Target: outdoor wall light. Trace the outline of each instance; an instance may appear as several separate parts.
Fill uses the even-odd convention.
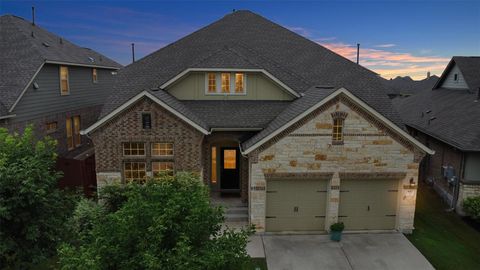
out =
[[[416,184],[413,177],[411,177],[409,183],[410,187],[412,188],[416,187]]]

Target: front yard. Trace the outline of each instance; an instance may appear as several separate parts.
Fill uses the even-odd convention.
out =
[[[445,212],[446,206],[432,188],[425,186],[421,186],[418,192],[415,219],[415,229],[413,234],[407,237],[431,263],[437,269],[480,269],[480,233],[467,224],[458,216],[453,212]]]

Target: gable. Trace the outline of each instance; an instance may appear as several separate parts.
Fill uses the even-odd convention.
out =
[[[291,100],[295,97],[277,83],[260,72],[253,72],[249,71],[241,72],[245,74],[246,94],[238,95],[206,94],[206,81],[207,71],[191,71],[164,89],[179,100]]]
[[[461,71],[457,64],[454,64],[453,66],[448,73],[449,74],[446,74],[440,87],[444,88],[453,89],[467,89],[469,88]]]

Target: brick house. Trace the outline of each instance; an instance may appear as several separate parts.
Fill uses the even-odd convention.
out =
[[[80,130],[89,126],[97,120],[109,88],[113,82],[113,77],[112,73],[120,68],[119,64],[92,50],[80,47],[21,18],[11,15],[2,15],[0,19],[0,35],[2,39],[0,43],[0,95],[0,127],[4,127],[13,132],[21,132],[29,124],[33,125],[36,134],[39,138],[49,136],[57,140],[59,158],[57,164],[57,168],[65,173],[60,182],[61,186],[83,186],[86,193],[91,191],[89,186],[96,183],[94,169],[93,146],[88,138],[80,135]]]
[[[411,134],[430,148],[435,150],[436,154],[425,159],[421,166],[422,177],[433,185],[435,189],[451,207],[456,209],[459,214],[463,214],[462,203],[465,198],[480,195],[480,127],[479,123],[480,109],[480,57],[463,57],[457,56],[452,58],[440,78],[432,89],[425,89],[416,95],[402,100],[396,100],[395,104]]]
[[[236,195],[248,205],[248,219],[260,232],[297,231],[326,231],[332,222],[343,221],[348,231],[412,231],[419,163],[425,155],[434,153],[407,133],[385,91],[383,81],[374,73],[250,11],[237,11],[120,70],[113,86],[113,95],[108,98],[96,123],[81,132],[91,137],[95,148],[98,187],[108,183],[133,181],[162,172],[191,171],[198,173],[214,194]]]

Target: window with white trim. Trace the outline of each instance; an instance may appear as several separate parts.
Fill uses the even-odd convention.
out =
[[[124,142],[123,145],[123,155],[126,156],[145,156],[145,143],[141,142]]]
[[[158,177],[163,175],[161,174],[172,175],[173,175],[174,171],[174,163],[170,161],[153,161],[152,164],[152,173],[153,177]]]
[[[151,146],[151,155],[154,156],[173,156],[173,150],[174,152],[173,143],[152,143]]]
[[[60,85],[61,95],[69,95],[69,72],[68,67],[64,66],[60,66]]]
[[[332,144],[337,145],[342,145],[344,142],[344,128],[345,118],[347,117],[348,113],[340,111],[336,111],[331,114],[331,115],[333,119],[332,134]]]
[[[134,181],[138,181],[142,182],[146,177],[146,163],[144,162],[125,162],[124,165],[124,173],[125,181],[128,182]]]
[[[246,74],[239,72],[210,72],[206,73],[205,80],[205,93],[208,95],[246,95]]]

